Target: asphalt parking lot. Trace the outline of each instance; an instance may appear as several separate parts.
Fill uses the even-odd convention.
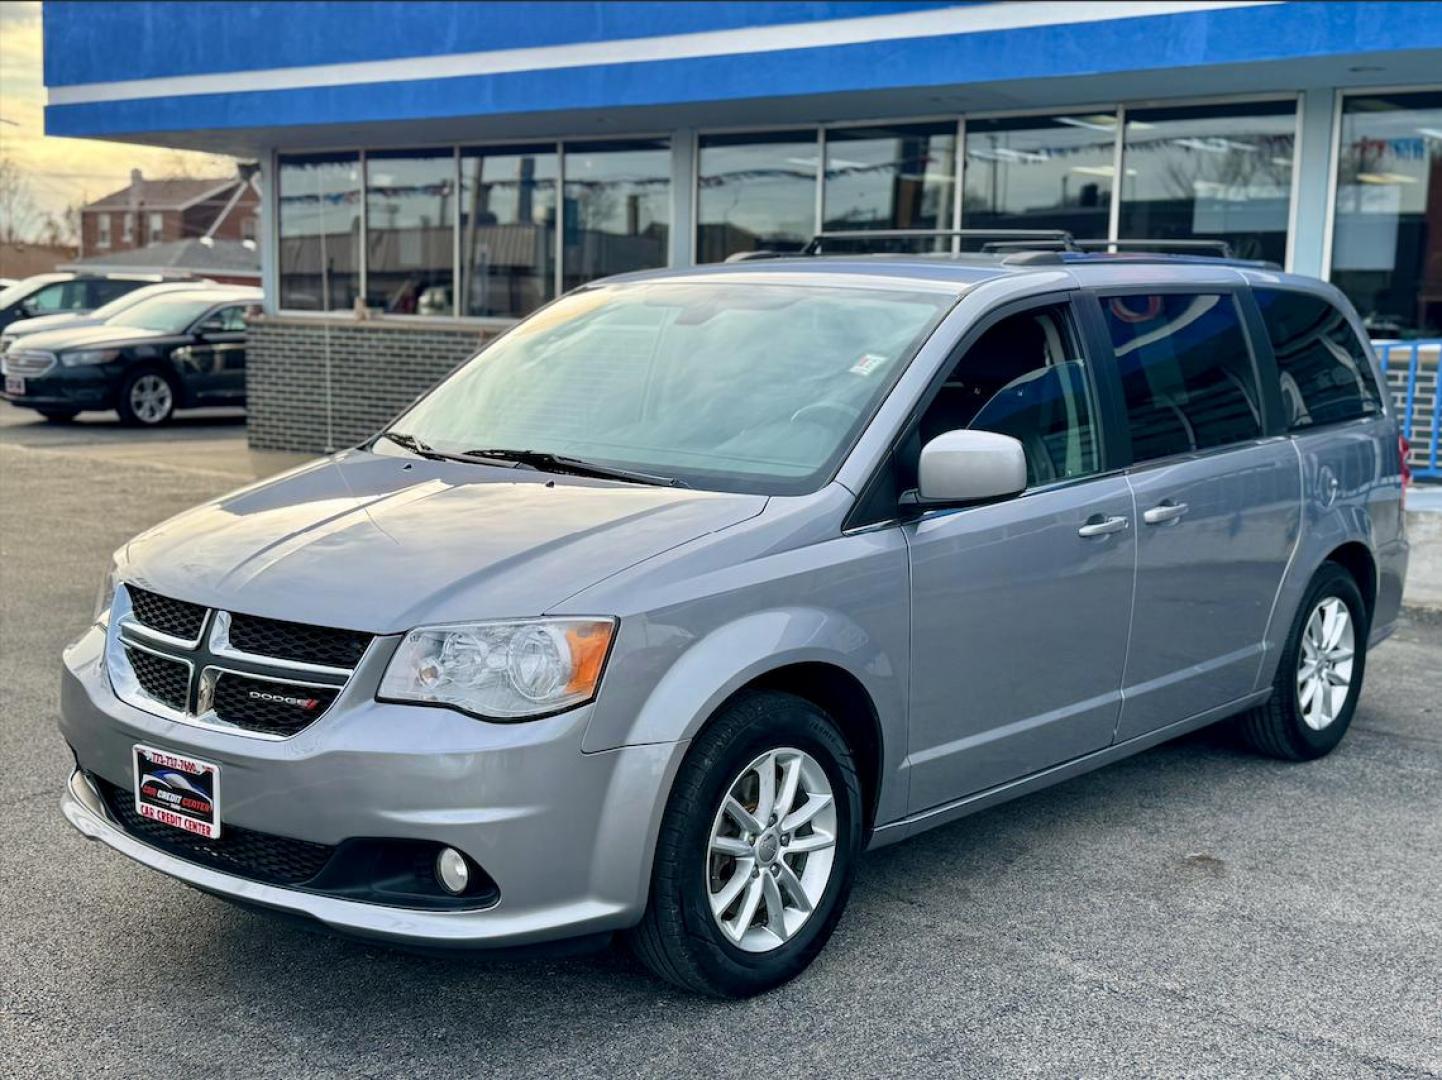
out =
[[[305,932],[222,904],[84,841],[60,818],[56,801],[70,758],[55,728],[58,652],[87,622],[108,552],[137,530],[273,466],[245,455],[242,428],[232,417],[202,416],[158,433],[125,432],[108,420],[56,428],[4,407],[0,414],[0,851],[0,1057],[9,1076],[798,1076],[1442,1076],[1442,637],[1442,618],[1414,615],[1373,658],[1359,715],[1340,751],[1317,764],[1289,766],[1248,755],[1216,728],[864,858],[851,906],[829,948],[807,976],[775,993],[740,1005],[699,1001],[671,991],[619,950],[573,960],[434,959],[402,954]]]

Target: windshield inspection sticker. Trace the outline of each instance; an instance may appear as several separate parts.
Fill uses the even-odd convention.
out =
[[[887,361],[887,357],[876,354],[863,354],[855,364],[848,370],[852,373],[864,376],[869,376],[884,365]]]

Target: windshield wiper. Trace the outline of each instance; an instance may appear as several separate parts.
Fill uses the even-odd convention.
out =
[[[436,450],[421,440],[407,433],[386,430],[377,437],[387,439],[424,458],[431,460],[448,460],[451,456]]]
[[[464,456],[465,460],[488,459],[530,467],[542,471],[564,473],[653,485],[683,488],[690,486],[680,479],[587,461],[577,458],[542,451],[487,448],[467,450]]]

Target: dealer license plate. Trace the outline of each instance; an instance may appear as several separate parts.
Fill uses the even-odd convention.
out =
[[[136,810],[143,817],[214,840],[222,833],[219,809],[219,766],[164,750],[137,744],[134,748],[134,784]]]

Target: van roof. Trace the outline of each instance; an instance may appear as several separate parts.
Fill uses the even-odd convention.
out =
[[[1142,286],[1276,284],[1331,293],[1335,291],[1318,279],[1286,273],[1255,262],[1193,256],[1050,252],[1014,252],[1010,253],[819,255],[769,258],[627,273],[594,283],[686,280],[739,281],[888,288],[904,287],[961,293],[992,279],[1029,277],[1060,286],[1109,288]]]

